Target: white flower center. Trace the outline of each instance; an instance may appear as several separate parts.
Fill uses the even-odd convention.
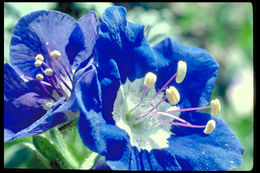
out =
[[[137,79],[133,82],[131,82],[127,79],[126,83],[119,88],[116,99],[114,103],[114,108],[112,114],[117,126],[124,130],[129,134],[130,140],[132,146],[136,146],[138,150],[145,149],[149,151],[153,149],[159,149],[168,147],[168,143],[167,139],[173,134],[170,130],[172,125],[167,125],[153,124],[154,122],[161,121],[170,121],[174,120],[170,117],[164,116],[159,116],[156,114],[151,112],[148,116],[144,118],[139,121],[136,121],[136,118],[152,109],[163,97],[163,93],[159,94],[156,98],[151,101],[151,97],[156,93],[154,86],[149,89],[143,99],[141,103],[140,102],[144,86],[144,78],[140,79]],[[159,110],[163,111],[172,106],[166,102],[162,102],[158,107]],[[174,115],[179,115],[179,112]],[[137,107],[138,103],[140,105]]]

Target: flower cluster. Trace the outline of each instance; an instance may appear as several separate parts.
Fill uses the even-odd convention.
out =
[[[121,170],[227,170],[240,166],[242,159],[243,149],[235,135],[225,122],[216,116],[221,110],[221,104],[217,98],[210,100],[217,76],[218,64],[208,52],[200,48],[185,46],[169,38],[163,40],[153,46],[150,46],[144,33],[144,26],[127,21],[126,8],[116,6],[107,8],[103,14],[100,24],[94,12],[90,12],[77,21],[65,14],[55,11],[45,10],[34,12],[20,19],[13,32],[10,49],[11,66],[5,63],[4,95],[5,107],[5,141],[38,134],[78,117],[78,130],[83,143],[91,150],[105,157],[106,163],[111,169]],[[201,113],[202,109],[210,109],[211,113]]]

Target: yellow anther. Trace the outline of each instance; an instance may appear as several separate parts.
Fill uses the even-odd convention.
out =
[[[34,64],[36,68],[37,67],[38,67],[42,65],[43,61],[39,60],[36,60]]]
[[[48,76],[52,76],[53,72],[54,71],[50,68],[46,68],[48,69],[45,69],[44,73]]]
[[[173,107],[169,107],[166,111],[166,112],[171,111],[179,110],[180,108],[176,106],[171,106]]]
[[[187,70],[187,66],[186,62],[182,61],[179,61],[178,63],[177,72],[176,81],[177,83],[181,83],[184,79],[186,75]]]
[[[217,99],[213,100],[211,102],[211,114],[216,115],[220,112],[221,108],[220,101]]]
[[[205,130],[204,128],[204,133],[207,134],[208,134],[212,133],[216,126],[216,122],[213,120],[209,120],[207,123]]]
[[[53,60],[56,60],[60,58],[61,57],[61,53],[57,50],[55,50],[51,52],[51,56]]]
[[[144,84],[145,86],[149,88],[153,87],[157,79],[157,77],[154,73],[150,72],[149,72],[145,75]]]
[[[167,89],[166,90],[166,94],[167,98],[172,105],[176,105],[179,101],[180,99],[180,95],[178,91],[175,87],[171,86]]]
[[[42,54],[38,54],[35,58],[36,62],[37,60],[44,61],[44,56],[43,58]]]
[[[43,76],[42,74],[37,74],[36,77],[36,79],[42,81],[44,77]]]

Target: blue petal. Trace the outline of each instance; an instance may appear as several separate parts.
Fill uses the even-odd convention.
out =
[[[168,38],[160,42],[152,47],[157,57],[158,77],[157,83],[157,87],[160,88],[164,85],[177,70],[177,65],[180,60],[187,62],[187,72],[185,77],[182,83],[178,84],[172,82],[179,92],[181,97],[179,104],[184,108],[191,107],[202,106],[207,105],[209,100],[216,81],[217,75],[218,64],[210,54],[206,51],[202,49],[194,47],[185,46],[173,40]]]
[[[39,119],[29,126],[20,131],[16,132],[11,138],[9,136],[6,140],[5,138],[5,142],[16,139],[31,136],[36,135],[44,132],[52,128],[57,125],[66,121],[66,116],[64,113],[60,112],[59,111],[59,106],[61,106],[65,99],[66,98],[62,97],[54,104],[48,112]],[[7,136],[9,135],[4,135]]]
[[[113,169],[118,170],[133,170],[164,171],[172,171],[181,170],[181,168],[178,163],[174,155],[167,149],[156,150],[152,150],[149,152],[145,150],[138,151],[137,147],[131,146],[129,154],[128,149],[119,160],[107,160],[107,164]],[[130,153],[130,158],[129,156]]]
[[[101,101],[100,94],[100,85],[97,78],[96,70],[93,65],[93,68],[86,72],[79,81],[76,86],[76,92],[77,102],[81,112],[78,124],[79,133],[84,144],[92,150],[100,154],[105,156],[109,160],[116,160],[121,158],[127,147],[127,142],[129,137],[125,131],[115,126],[107,124],[103,118],[101,112],[102,107],[100,101]]]
[[[97,29],[98,29],[99,22],[98,17],[97,17],[95,12],[93,11],[89,11],[87,15],[82,16],[78,21],[79,26],[83,33],[84,37],[83,37],[80,35],[84,40],[84,46],[86,47],[84,51],[83,51],[75,58],[73,66],[76,66],[73,68],[76,68],[80,63],[93,55],[93,51],[96,41],[98,33]],[[78,32],[75,32],[75,35],[79,35]],[[74,33],[73,31],[72,36]],[[76,42],[78,41],[76,40],[75,40]]]
[[[32,81],[26,82],[22,79],[21,78],[10,65],[6,63],[5,65],[4,63],[4,94],[6,98],[6,100],[11,100],[15,99],[20,96],[26,93],[30,92],[34,92],[42,96],[46,96],[46,94],[43,90],[40,85],[37,81]],[[49,89],[48,86],[47,89]]]
[[[16,98],[16,99],[9,101],[5,100],[4,105],[4,124],[5,128],[9,129],[15,132],[19,131],[29,126],[43,115],[47,112],[46,111],[43,107],[43,104],[50,100],[42,98],[37,94],[32,92],[30,92]]]
[[[68,57],[65,50],[65,46],[68,44],[70,36],[74,29],[78,27],[78,25],[74,19],[68,15],[60,12],[48,10],[39,10],[31,13],[21,18],[15,26],[12,35],[10,49],[10,59],[12,64],[19,70],[18,72],[34,78],[36,74],[41,72],[40,69],[34,66],[35,59],[34,58],[36,55],[41,53],[45,58],[44,61],[50,65],[50,60],[48,50],[48,46],[45,45],[48,41],[50,51],[56,50],[60,51],[62,55],[61,60],[66,67],[70,65],[69,58],[71,62],[74,57]],[[60,70],[60,66],[53,64],[52,67]],[[84,43],[84,41],[79,43],[77,44]]]
[[[175,158],[171,153],[164,149],[160,150],[152,150],[149,152],[146,150],[144,150],[138,151],[136,147],[134,147],[132,148],[132,152],[131,161],[130,170],[141,170],[160,171],[170,170],[173,171],[180,170],[180,168]]]
[[[182,170],[198,170],[202,171],[211,170],[211,171],[218,170],[229,170],[233,168],[238,167],[242,163],[242,159],[243,149],[241,145],[235,135],[223,120],[213,116],[210,118],[216,120],[216,128],[211,134],[207,135],[203,134],[202,131],[196,131],[189,128],[192,132],[188,134],[185,131],[183,135],[180,128],[176,135],[172,135],[169,141],[169,148],[175,155],[178,162],[182,168]],[[198,118],[202,118],[206,114],[197,113]]]
[[[126,20],[126,9],[121,7],[110,7],[105,10],[102,17],[103,21],[100,25],[99,32],[99,36],[96,43],[96,56],[98,59],[99,67],[103,70],[107,69],[106,66],[113,58],[119,69],[120,77],[123,84],[128,76],[132,82],[135,78],[141,78],[148,70],[152,71],[156,69],[155,58],[151,48],[144,34],[144,26],[142,25],[131,23]]]
[[[150,159],[150,163],[153,168],[153,170],[159,170],[174,171],[181,170],[181,168],[178,163],[173,153],[167,149],[161,149],[159,150],[157,149],[155,150],[150,151],[152,152],[145,154],[149,157],[146,159]],[[145,157],[143,157],[143,160],[145,160]]]
[[[5,129],[4,127],[4,142],[6,142],[10,140],[15,134],[16,133],[12,131],[9,129]]]

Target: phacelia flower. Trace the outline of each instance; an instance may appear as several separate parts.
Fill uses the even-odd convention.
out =
[[[77,117],[78,117],[76,99],[74,91],[74,86],[77,78],[77,71],[80,70],[80,63],[84,63],[87,67],[92,62],[91,58],[93,49],[97,35],[97,27],[99,22],[94,12],[91,11],[77,21],[68,15],[57,11],[47,10],[39,10],[31,13],[21,18],[13,29],[10,47],[10,61],[12,65],[4,64],[4,141],[9,141],[18,138],[36,135],[45,131],[57,125],[65,123]]]
[[[102,22],[99,27],[99,35],[95,47],[95,57],[97,61],[97,65],[92,64],[82,78],[87,80],[79,81],[75,87],[78,104],[80,108],[80,115],[78,125],[80,135],[84,144],[92,150],[104,156],[108,165],[113,169],[120,170],[227,170],[237,167],[241,164],[243,150],[237,138],[225,122],[214,115],[199,112],[203,109],[211,109],[212,114],[220,113],[221,108],[219,100],[215,99],[208,105],[217,76],[218,64],[208,52],[199,48],[185,46],[169,38],[165,39],[151,47],[144,35],[144,25],[136,24],[127,21],[125,8],[115,6],[107,8],[102,17]]]

